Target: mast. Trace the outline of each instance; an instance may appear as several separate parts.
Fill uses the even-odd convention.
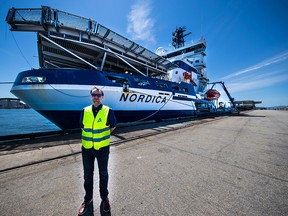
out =
[[[175,48],[175,49],[183,47],[185,42],[184,38],[193,32],[190,32],[186,34],[183,33],[186,31],[186,27],[176,27],[176,29],[172,34],[173,37],[172,40],[173,41],[172,44]]]

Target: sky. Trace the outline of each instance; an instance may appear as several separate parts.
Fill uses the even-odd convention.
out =
[[[281,0],[171,0],[83,0],[0,0],[0,98],[10,97],[15,98],[10,92],[14,80],[19,72],[33,68],[39,68],[36,38],[36,32],[10,32],[10,27],[5,21],[9,8],[39,8],[43,6],[47,6],[97,21],[103,25],[122,35],[155,52],[158,46],[170,50],[172,41],[172,32],[178,27],[186,27],[187,31],[193,33],[185,38],[185,45],[189,45],[192,41],[196,42],[202,37],[206,38],[207,45],[205,62],[208,76],[211,82],[223,81],[232,96],[236,100],[248,100],[263,101],[259,106],[266,107],[284,105],[288,105],[288,1]]]

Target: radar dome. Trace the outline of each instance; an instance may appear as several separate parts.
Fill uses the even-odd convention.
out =
[[[160,47],[158,48],[157,49],[155,53],[158,55],[162,55],[166,53],[168,51],[166,50],[162,47]]]

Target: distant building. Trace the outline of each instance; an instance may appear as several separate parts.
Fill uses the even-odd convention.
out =
[[[29,106],[28,106],[22,102],[21,103],[20,99],[16,98],[0,98],[0,110],[1,108],[4,109],[23,108],[29,108]]]
[[[277,110],[281,110],[288,111],[288,106],[275,106],[277,107],[272,107],[272,109]]]
[[[243,100],[241,101],[235,101],[236,107],[239,110],[251,110],[256,108],[255,104],[260,104],[263,102],[261,101],[247,100]]]

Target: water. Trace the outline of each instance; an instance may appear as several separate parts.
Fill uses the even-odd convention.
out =
[[[43,132],[59,130],[61,129],[48,120],[34,110],[32,109],[0,109],[0,126],[1,124],[0,136],[7,135],[22,134],[39,132]]]

